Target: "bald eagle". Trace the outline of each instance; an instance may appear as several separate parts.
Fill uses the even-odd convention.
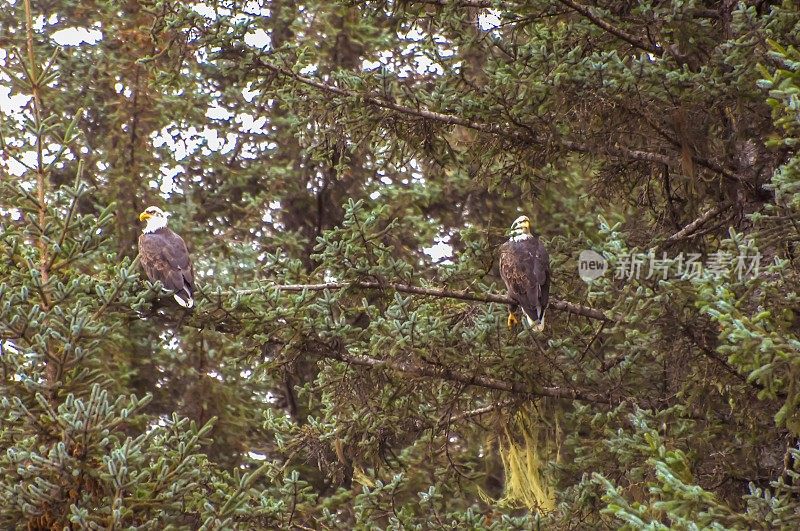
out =
[[[500,273],[508,291],[508,295],[515,303],[510,310],[507,324],[510,329],[517,321],[514,314],[517,307],[521,307],[529,325],[540,333],[544,328],[544,320],[549,298],[550,276],[548,253],[537,236],[531,234],[529,217],[521,216],[513,222],[510,231],[510,239],[500,247]]]
[[[193,296],[194,285],[193,278],[193,266],[184,240],[167,226],[169,214],[154,206],[150,206],[139,215],[139,220],[147,223],[139,237],[138,244],[141,264],[150,282],[160,281],[165,288],[173,292],[174,298],[181,307],[192,308],[194,303]]]

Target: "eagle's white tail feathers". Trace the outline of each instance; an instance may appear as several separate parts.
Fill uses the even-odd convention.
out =
[[[188,309],[193,307],[194,302],[193,299],[185,289],[180,295],[176,292],[173,296],[177,303],[181,306]]]
[[[536,323],[536,321],[532,318],[523,310],[523,315],[525,316],[527,323],[529,327],[534,327]]]
[[[545,319],[543,314],[541,321],[533,326],[533,330],[538,333],[539,333],[543,332],[545,325]]]
[[[538,321],[534,319],[530,316],[523,309],[523,313],[525,316],[526,320],[528,324],[535,332],[540,333],[544,330],[545,322],[545,312],[542,313],[542,320]]]

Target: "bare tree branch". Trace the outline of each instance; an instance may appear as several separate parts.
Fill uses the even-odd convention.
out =
[[[293,292],[310,291],[337,290],[355,287],[366,289],[384,290],[388,289],[410,294],[478,302],[506,304],[510,305],[516,302],[507,296],[490,293],[477,294],[461,291],[454,291],[438,288],[429,288],[396,283],[383,284],[378,282],[362,281],[344,283],[334,282],[310,284],[269,285],[262,288],[235,291],[239,295],[245,295],[259,293],[267,289],[272,288],[281,291]],[[602,321],[611,322],[614,321],[599,310],[560,300],[551,300],[548,306],[554,309]]]
[[[569,150],[580,153],[599,155],[606,155],[613,158],[626,159],[657,163],[675,167],[677,162],[669,156],[653,152],[638,150],[622,147],[616,144],[599,147],[592,146],[576,142],[566,140],[562,140],[560,144]]]
[[[300,83],[337,96],[356,99],[360,102],[408,116],[415,117],[450,125],[457,125],[495,136],[502,139],[507,139],[523,145],[545,145],[545,141],[532,135],[529,128],[511,129],[509,125],[491,124],[467,119],[422,108],[414,108],[383,98],[356,92],[300,75],[287,68],[278,66],[261,61],[259,65],[276,74],[294,79]],[[680,162],[671,156],[660,153],[628,148],[616,144],[612,146],[596,146],[568,140],[558,140],[557,143],[563,148],[571,152],[590,154],[625,160],[631,160],[663,164],[673,167],[680,167]],[[736,180],[745,180],[741,176],[712,161],[695,159],[699,163],[710,170]]]
[[[490,8],[495,6],[497,3],[490,0],[408,0],[408,4],[422,4],[433,5],[443,7],[452,6],[470,8]]]
[[[449,424],[454,424],[463,420],[469,419],[504,408],[515,403],[518,400],[512,399],[508,399],[480,408],[473,409],[451,417],[442,418],[438,423],[438,427],[442,427]]]
[[[562,4],[579,13],[591,21],[593,24],[607,32],[612,34],[635,47],[653,54],[660,56],[664,52],[661,47],[648,43],[636,37],[613,25],[594,14],[591,8],[570,0],[557,0]]]
[[[275,73],[292,78],[301,83],[335,95],[350,98],[357,98],[365,103],[407,115],[423,118],[451,125],[458,125],[493,135],[506,136],[510,134],[519,140],[523,140],[520,134],[514,132],[510,133],[497,125],[467,120],[456,116],[423,109],[416,109],[401,105],[388,99],[380,98],[366,94],[361,94],[300,75],[286,68],[280,67],[264,62],[259,62],[262,66]]]
[[[665,240],[665,244],[675,243],[675,242],[686,238],[690,236],[701,226],[714,217],[725,211],[731,207],[731,203],[722,203],[709,210],[677,232]]]
[[[617,402],[608,397],[597,393],[559,387],[532,387],[516,382],[511,382],[486,376],[474,375],[467,375],[444,366],[422,365],[392,360],[383,360],[363,355],[354,354],[331,349],[326,349],[320,353],[323,357],[370,368],[383,368],[415,376],[436,378],[468,385],[503,391],[533,397],[546,397],[577,400],[595,403],[612,404]]]
[[[385,369],[413,376],[435,378],[467,385],[511,393],[529,399],[539,397],[553,398],[616,406],[623,402],[638,403],[638,399],[628,396],[614,396],[585,389],[581,390],[555,386],[541,387],[527,385],[517,382],[503,380],[486,376],[464,374],[447,367],[427,364],[423,365],[395,360],[383,360],[364,355],[354,354],[324,344],[324,348],[318,350],[318,354],[324,358],[335,360],[372,369]],[[504,407],[510,403],[501,402],[496,405],[468,412],[456,418],[460,420],[467,417],[482,414],[500,407]],[[691,408],[684,417],[707,422],[709,413],[699,408]],[[659,408],[666,406],[670,403],[670,399],[656,399],[651,401],[646,400],[640,407]],[[717,418],[726,423],[727,419]]]

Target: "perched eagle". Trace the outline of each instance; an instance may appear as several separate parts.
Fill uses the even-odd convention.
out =
[[[169,214],[154,206],[150,206],[139,215],[139,221],[147,221],[138,242],[141,264],[150,282],[160,281],[166,289],[171,290],[176,301],[184,308],[192,308],[194,303],[193,296],[194,283],[193,278],[193,266],[184,240],[167,226]]]
[[[538,333],[544,329],[544,317],[548,305],[550,281],[549,260],[548,254],[538,237],[531,234],[529,217],[521,216],[513,222],[510,231],[510,239],[500,247],[500,274],[507,288],[509,297],[516,302],[509,312],[508,323],[509,329],[517,321],[514,315],[517,306],[521,307],[529,323]]]

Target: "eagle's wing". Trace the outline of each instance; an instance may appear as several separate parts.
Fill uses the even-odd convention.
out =
[[[182,285],[188,286],[190,296],[193,290],[193,265],[185,241],[179,235],[172,231],[169,231],[164,237],[170,240],[170,244],[164,247],[164,255],[171,267],[180,271],[183,281]]]
[[[517,262],[511,247],[511,242],[505,242],[500,248],[499,266],[501,278],[506,286],[509,297],[515,301],[519,302],[519,295],[516,288],[518,283],[514,280],[517,276],[515,272],[517,268],[516,263]]]
[[[165,288],[176,293],[183,291],[188,295],[188,300],[178,302],[184,302],[190,305],[193,292],[193,268],[186,244],[180,236],[168,229],[164,229],[158,232],[140,235],[139,242],[140,262],[148,277],[153,282],[160,281]]]
[[[500,258],[500,272],[508,290],[509,297],[515,300],[532,320],[539,321],[544,317],[544,312],[548,305],[550,280],[549,259],[548,253],[537,237],[517,242],[507,242],[501,247]]]

